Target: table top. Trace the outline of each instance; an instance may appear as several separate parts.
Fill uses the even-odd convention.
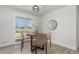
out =
[[[29,33],[29,34],[26,35],[28,36],[35,36],[37,34],[33,33]]]

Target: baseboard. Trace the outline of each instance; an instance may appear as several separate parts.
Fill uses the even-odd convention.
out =
[[[21,42],[17,43],[14,43],[6,45],[1,46],[0,48],[8,47],[14,45],[19,44]]]
[[[73,48],[67,47],[61,44],[54,42],[51,43],[54,44],[58,45],[62,47],[64,47],[68,49],[70,49],[76,51],[77,51],[77,48]]]
[[[1,48],[7,47],[19,44],[21,44],[21,42],[16,42],[6,45],[0,47]],[[31,42],[29,40],[27,41],[23,41],[26,42]]]

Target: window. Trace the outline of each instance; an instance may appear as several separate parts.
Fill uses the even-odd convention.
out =
[[[27,17],[25,22],[27,27],[32,27],[33,23],[33,20],[29,18],[28,19]]]
[[[17,15],[16,20],[16,28],[17,30],[15,31],[24,31],[26,29],[30,30],[31,28],[32,30],[33,20],[30,18],[18,17]]]
[[[25,18],[21,17],[16,17],[16,27],[18,28],[25,27]]]

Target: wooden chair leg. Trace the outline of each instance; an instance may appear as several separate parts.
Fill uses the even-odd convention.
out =
[[[22,53],[22,49],[24,46],[24,41],[22,39],[21,44],[21,51]]]
[[[35,54],[37,54],[37,46],[35,49]]]
[[[23,41],[23,49],[24,47],[24,39]]]
[[[21,44],[21,53],[22,51],[22,42]]]
[[[35,44],[35,54],[37,54],[37,44]]]
[[[47,55],[47,43],[45,43],[45,52]]]
[[[51,38],[50,40],[50,49],[51,47]]]

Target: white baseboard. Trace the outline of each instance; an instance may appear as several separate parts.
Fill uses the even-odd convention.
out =
[[[20,43],[22,42],[10,42],[7,44],[0,44],[0,47],[4,47],[12,45],[15,45]],[[24,42],[26,42],[25,40]]]
[[[9,42],[11,43],[0,44],[0,47],[4,47],[16,44],[20,43],[22,42]]]
[[[68,47],[68,46],[58,43],[54,41],[55,42],[51,42],[54,44],[67,48],[72,50],[77,51],[77,48]]]

